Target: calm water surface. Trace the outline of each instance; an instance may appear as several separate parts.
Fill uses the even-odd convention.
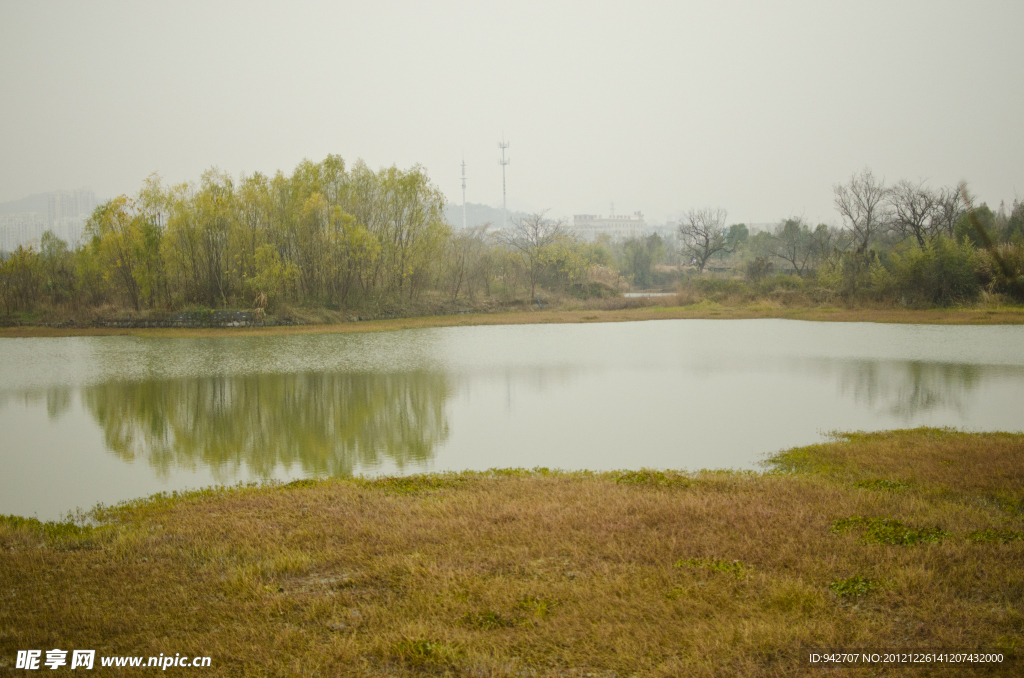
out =
[[[923,425],[951,426],[975,430],[1024,429],[1024,327],[972,327],[802,322],[781,320],[670,320],[630,323],[444,328],[368,334],[190,339],[146,339],[126,337],[0,339],[0,512],[53,519],[71,510],[177,489],[245,481],[338,475],[543,466],[569,469],[668,468],[754,468],[768,452],[821,440],[829,430],[872,430]]]

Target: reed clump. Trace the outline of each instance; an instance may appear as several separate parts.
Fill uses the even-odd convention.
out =
[[[101,655],[153,655],[179,652],[213,657],[203,675],[448,676],[746,676],[820,675],[801,660],[799,648],[992,649],[1014,657],[1024,652],[1024,494],[1024,435],[921,429],[873,434],[842,434],[823,444],[788,451],[770,459],[766,473],[634,471],[595,473],[516,469],[389,479],[340,479],[181,493],[94,511],[89,525],[46,526],[26,519],[0,519],[0,668],[11,670],[17,649],[89,648]],[[963,675],[963,666],[901,667],[900,675]],[[969,670],[1009,676],[1021,666]],[[869,675],[872,669],[846,669],[848,675]]]

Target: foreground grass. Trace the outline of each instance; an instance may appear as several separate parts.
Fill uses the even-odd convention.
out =
[[[779,454],[766,474],[719,472],[556,473],[514,470],[373,480],[301,481],[284,486],[210,490],[94,511],[95,528],[8,518],[0,521],[0,667],[12,667],[16,649],[89,648],[101,655],[209,654],[214,662],[203,676],[409,676],[761,676],[821,674],[800,662],[799,647],[989,649],[1021,654],[1024,644],[1024,435],[921,430],[838,436],[834,441]],[[961,675],[978,669],[935,665],[899,669],[900,675]],[[1020,665],[979,671],[1012,676]],[[875,675],[880,669],[849,669],[849,675]]]
[[[704,301],[682,306],[644,306],[616,309],[578,309],[526,310],[491,313],[472,313],[353,322],[246,328],[117,328],[20,326],[0,328],[0,337],[50,337],[124,335],[146,337],[209,337],[368,332],[434,327],[560,323],[618,322],[666,319],[744,319],[775,318],[813,321],[898,323],[911,324],[1001,325],[1024,324],[1024,307],[941,308],[922,310],[895,308],[857,308],[788,306],[766,301],[732,305]]]

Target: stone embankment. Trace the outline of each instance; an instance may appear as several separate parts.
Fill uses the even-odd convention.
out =
[[[158,316],[149,316],[142,318],[135,318],[131,317],[100,321],[100,326],[122,328],[203,328],[269,326],[281,324],[291,324],[268,319],[257,320],[255,312],[241,311],[215,310],[208,311],[188,311]]]
[[[290,319],[268,318],[257,318],[256,313],[251,311],[211,310],[195,310],[173,313],[152,313],[137,317],[128,316],[115,318],[102,318],[79,325],[89,327],[122,328],[210,328],[245,327],[264,327],[300,325],[304,323]],[[59,323],[48,324],[45,326],[61,328],[79,326],[73,319]]]

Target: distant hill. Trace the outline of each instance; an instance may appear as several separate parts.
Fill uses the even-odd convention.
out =
[[[492,207],[488,205],[466,202],[466,226],[470,228],[482,225],[489,222],[496,230],[501,228],[503,217],[501,208]],[[454,229],[461,229],[463,222],[462,204],[449,204],[445,208],[445,217]],[[527,213],[509,210],[508,216],[509,220],[526,217]]]
[[[39,193],[17,200],[0,203],[0,214],[14,214],[34,212],[44,216],[48,213],[48,200],[51,193]]]

